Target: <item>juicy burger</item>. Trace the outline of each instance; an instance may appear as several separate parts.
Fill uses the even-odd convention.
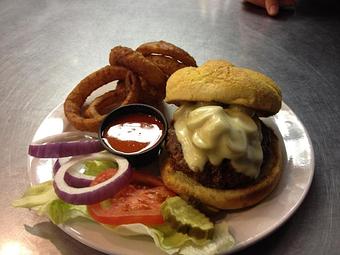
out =
[[[163,162],[161,169],[161,175],[165,185],[181,196],[198,201],[206,205],[221,209],[235,209],[248,207],[257,204],[273,191],[280,178],[282,170],[282,156],[278,139],[272,130],[261,121],[258,117],[267,117],[275,114],[280,110],[282,98],[280,90],[272,79],[260,73],[248,69],[237,67],[226,61],[220,60],[212,60],[199,67],[189,67],[178,70],[167,81],[165,102],[177,105],[166,141],[166,147],[167,155]]]

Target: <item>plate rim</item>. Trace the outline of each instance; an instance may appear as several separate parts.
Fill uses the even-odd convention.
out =
[[[277,221],[267,230],[239,243],[236,242],[234,246],[229,250],[224,253],[227,254],[231,254],[242,250],[262,240],[270,235],[281,227],[287,220],[291,218],[304,201],[310,189],[315,173],[315,156],[313,144],[310,136],[306,128],[301,120],[289,106],[282,100],[282,108],[286,108],[290,113],[294,115],[303,132],[306,137],[309,146],[308,148],[310,152],[311,157],[309,163],[310,167],[308,168],[310,172],[307,180],[306,185],[300,197],[294,205],[289,209],[288,213]],[[66,224],[59,224],[58,227],[65,232],[65,233],[81,243],[95,250],[108,254],[116,254],[111,251],[104,249],[99,245],[96,245],[78,234],[77,231],[71,229],[71,227]],[[34,134],[31,140],[33,142],[35,141],[38,135],[39,127],[62,107],[63,103],[60,103],[49,112],[45,118],[44,117]],[[31,156],[27,155],[27,171],[29,180],[31,185],[35,184],[30,177],[31,167]],[[286,150],[284,143],[282,145],[285,150]],[[65,120],[65,116],[63,116],[64,122]],[[286,151],[281,152],[285,153]]]

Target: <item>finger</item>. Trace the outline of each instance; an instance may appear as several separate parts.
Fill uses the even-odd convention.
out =
[[[266,0],[265,3],[265,7],[267,11],[267,12],[270,16],[274,16],[278,14],[279,10],[279,1],[277,0]]]

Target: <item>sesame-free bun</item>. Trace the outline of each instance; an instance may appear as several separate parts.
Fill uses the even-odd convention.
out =
[[[272,79],[260,73],[246,68],[238,67],[224,60],[211,60],[199,67],[188,67],[180,69],[171,75],[167,81],[166,90],[166,95],[165,102],[179,105],[186,102],[215,102],[230,105],[241,105],[255,110],[259,116],[270,116],[280,111],[282,98],[280,90]]]
[[[261,169],[261,175],[255,183],[242,188],[232,189],[218,189],[206,187],[202,185],[181,171],[177,171],[172,167],[170,157],[164,156],[161,167],[161,176],[165,185],[179,195],[188,198],[193,198],[207,205],[220,209],[239,209],[249,207],[257,204],[269,195],[277,185],[281,176],[283,169],[282,153],[279,141],[272,130],[270,130],[270,155],[268,155],[267,160],[263,162]]]

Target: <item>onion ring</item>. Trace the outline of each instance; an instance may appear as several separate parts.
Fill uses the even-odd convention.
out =
[[[133,73],[129,71],[126,76],[125,80],[125,84],[120,82],[117,85],[116,89],[112,91],[107,92],[101,96],[97,97],[88,107],[85,112],[87,116],[92,117],[100,117],[107,114],[117,107],[128,104],[134,103],[138,103],[140,98],[139,99],[140,93],[140,82],[138,78]]]
[[[124,80],[128,71],[125,67],[112,66],[108,65],[89,75],[80,82],[71,92],[66,99],[64,103],[64,113],[66,117],[73,126],[78,130],[97,131],[98,128],[104,117],[104,115],[99,117],[91,118],[84,118],[81,114],[82,107],[87,98],[93,91],[106,84],[115,80]]]
[[[109,61],[111,65],[115,66],[116,65],[123,66],[142,77],[146,81],[145,85],[151,85],[143,88],[143,83],[141,84],[144,91],[143,93],[147,93],[155,97],[161,97],[161,101],[165,95],[165,88],[167,77],[159,67],[147,59],[139,52],[135,51],[130,48],[121,46],[118,46],[111,49]]]
[[[188,53],[182,49],[170,43],[163,41],[157,41],[155,42],[151,42],[145,43],[139,46],[136,50],[136,51],[141,53],[145,56],[147,56],[153,54],[159,54],[172,57],[173,58],[181,62],[187,66],[192,66],[196,67],[197,65],[195,59]]]
[[[89,105],[85,106],[84,110],[83,111],[83,116],[87,118],[91,118],[95,117],[99,115],[104,115],[110,112],[114,108],[119,106],[118,102],[119,102],[123,101],[126,96],[126,93],[125,84],[123,80],[118,80],[117,84],[115,89],[107,92],[95,98]]]
[[[186,65],[175,60],[175,59],[162,55],[150,55],[146,56],[146,58],[158,66],[168,77],[176,71],[182,68],[186,67]]]

